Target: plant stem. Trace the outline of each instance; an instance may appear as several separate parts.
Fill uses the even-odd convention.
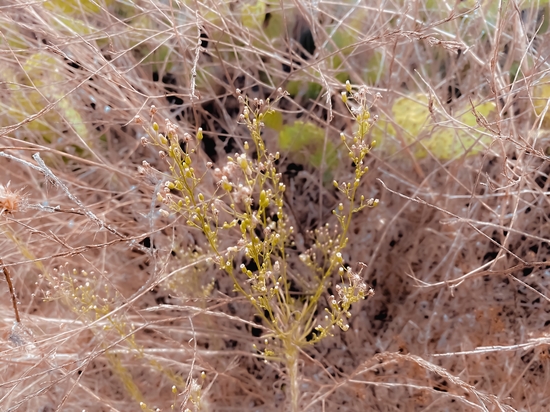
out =
[[[13,307],[14,309],[15,319],[17,323],[21,323],[21,321],[17,306],[17,300],[11,279],[11,277],[8,268],[4,266],[4,262],[0,257],[0,266],[2,266],[3,272],[5,276],[8,285],[12,300]]]
[[[299,412],[299,387],[298,383],[299,377],[298,365],[299,357],[299,349],[291,342],[285,345],[285,352],[289,389],[289,412]]]

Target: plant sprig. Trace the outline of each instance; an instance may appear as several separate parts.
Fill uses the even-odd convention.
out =
[[[274,112],[277,101],[287,96],[280,88],[274,101],[257,99],[249,100],[238,91],[238,98],[243,108],[237,121],[248,129],[250,140],[244,143],[244,152],[228,156],[226,164],[218,168],[207,161],[205,172],[197,172],[196,162],[200,160],[203,131],[199,127],[194,139],[185,132],[182,145],[175,125],[167,120],[164,134],[160,133],[157,122],[144,128],[149,137],[141,139],[144,145],[152,145],[160,149],[159,156],[167,162],[170,173],[163,189],[156,196],[168,209],[164,214],[175,213],[183,215],[188,227],[200,230],[215,256],[214,263],[231,277],[236,292],[245,297],[272,332],[263,336],[266,350],[258,352],[267,360],[279,360],[286,364],[290,375],[296,377],[299,348],[313,344],[330,335],[333,327],[348,330],[351,305],[373,294],[359,274],[345,265],[342,255],[348,243],[348,233],[354,216],[364,208],[377,206],[379,200],[357,195],[361,180],[368,171],[365,160],[375,143],[367,143],[367,134],[373,122],[367,104],[367,89],[363,87],[353,93],[349,81],[341,98],[359,127],[352,137],[341,134],[342,141],[354,166],[352,181],[334,181],[334,185],[346,198],[332,211],[338,223],[332,230],[328,223],[313,232],[315,240],[314,246],[299,257],[303,264],[297,273],[291,273],[289,262],[295,257],[292,248],[295,229],[291,223],[284,194],[286,189],[276,165],[281,154],[269,152],[262,137],[264,118]],[[335,286],[337,296],[329,295],[324,317],[318,320],[315,315],[328,286],[329,280],[335,273],[339,274],[341,283]],[[299,297],[291,291],[291,280],[298,278],[311,288]],[[215,177],[217,187],[208,195],[206,178]],[[353,100],[357,106],[351,108],[348,100]],[[273,338],[275,346],[268,344]]]

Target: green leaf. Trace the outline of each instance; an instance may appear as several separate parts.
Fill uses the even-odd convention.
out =
[[[313,100],[317,99],[322,90],[322,85],[318,83],[314,82],[307,82],[299,80],[294,80],[288,82],[285,88],[291,97],[295,97],[300,94],[303,94],[306,98],[313,99]]]
[[[270,11],[269,18],[265,27],[264,32],[268,38],[273,39],[283,39],[285,31],[280,28],[286,27],[292,27],[293,22],[296,20],[294,14],[290,13],[284,16],[282,12],[274,10]],[[265,15],[264,20],[265,22]]]
[[[244,26],[251,29],[256,28],[261,26],[265,18],[266,10],[266,5],[264,0],[259,0],[254,4],[243,4],[241,11],[241,19]]]
[[[532,99],[536,115],[539,116],[542,114],[550,97],[550,77],[543,77],[532,89]],[[550,129],[550,108],[546,113],[542,122],[542,127],[546,129]]]
[[[0,45],[4,44],[4,38],[11,49],[22,49],[24,50],[28,48],[27,44],[25,42],[25,38],[21,34],[17,25],[10,22],[5,22],[5,20],[2,24],[2,32],[5,36],[0,36]]]
[[[332,142],[327,141],[325,146],[325,130],[311,123],[306,123],[301,121],[297,121],[290,125],[284,126],[279,135],[279,145],[282,150],[288,151],[288,155],[291,160],[300,164],[310,165],[317,168],[320,168],[324,156],[325,164],[328,170],[333,170],[338,162],[337,152],[335,147]]]
[[[263,120],[265,126],[277,131],[281,131],[283,128],[283,119],[282,114],[278,111],[272,110],[264,115]]]
[[[43,3],[44,7],[52,11],[57,12],[63,14],[74,14],[83,12],[86,13],[98,13],[101,9],[98,2],[90,0],[48,0]],[[107,6],[111,4],[113,0],[103,0],[102,4]]]
[[[424,158],[430,153],[441,160],[449,160],[463,155],[472,156],[481,152],[492,140],[490,136],[483,134],[482,128],[477,125],[476,118],[468,106],[455,111],[461,114],[456,117],[456,121],[434,124],[428,109],[428,100],[426,96],[420,95],[415,95],[411,97],[402,97],[396,100],[392,108],[393,119],[381,118],[373,129],[372,136],[380,145],[381,150],[387,153],[393,154],[406,147],[410,147],[414,155],[418,159]],[[494,103],[486,102],[476,106],[476,112],[487,118],[495,109]]]
[[[375,51],[372,56],[368,61],[363,71],[363,78],[366,82],[366,83],[370,85],[374,85],[378,81],[379,77],[383,70],[381,66],[383,65],[383,55],[380,51]]]
[[[72,95],[65,95],[62,72],[63,63],[58,58],[43,52],[38,52],[28,57],[22,66],[26,74],[23,83],[33,87],[13,89],[7,113],[11,121],[19,122],[39,112],[53,102],[59,100],[56,109],[48,111],[41,116],[26,124],[26,128],[31,131],[38,132],[46,142],[51,143],[59,134],[60,124],[65,121],[71,124],[79,135],[88,145],[92,143],[89,139],[88,130],[78,110]],[[38,87],[40,92],[33,88]]]

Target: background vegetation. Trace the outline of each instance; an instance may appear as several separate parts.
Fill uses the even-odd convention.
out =
[[[5,279],[0,284],[0,409],[5,411],[252,410],[547,411],[550,403],[550,361],[547,329],[550,322],[549,206],[549,5],[547,1],[249,1],[7,0],[0,4],[0,263]],[[367,207],[356,210],[343,183],[350,183]],[[242,239],[273,247],[252,255]],[[364,291],[345,309],[342,291]],[[298,321],[300,336],[276,327]],[[184,191],[184,181],[192,176],[200,193]],[[284,262],[274,240],[271,233],[283,235]],[[265,293],[278,307],[252,302]],[[199,200],[198,206],[186,207],[186,197]],[[277,284],[286,292],[270,294]],[[356,181],[357,170],[370,169]]]

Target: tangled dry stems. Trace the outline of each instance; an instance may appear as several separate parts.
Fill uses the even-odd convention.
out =
[[[343,131],[352,133],[352,120],[340,101],[344,73],[354,85],[370,81],[371,91],[383,94],[375,107],[385,139],[399,150],[376,149],[369,156],[370,171],[359,189],[366,198],[380,198],[381,207],[361,214],[350,229],[350,242],[342,258],[353,267],[362,260],[369,264],[361,274],[377,293],[365,304],[353,307],[349,330],[300,352],[300,403],[305,410],[548,410],[548,402],[548,222],[547,104],[537,100],[548,69],[547,6],[510,1],[496,11],[485,4],[443,2],[436,7],[427,2],[269,3],[261,22],[240,18],[252,14],[248,4],[132,2],[84,2],[64,14],[47,5],[13,0],[0,7],[1,87],[1,264],[15,286],[21,321],[16,323],[6,284],[3,291],[0,400],[1,410],[113,410],[178,408],[276,410],[287,404],[286,371],[277,361],[266,364],[251,344],[262,346],[268,330],[244,299],[233,293],[233,283],[210,263],[211,256],[195,230],[183,230],[179,218],[160,216],[156,194],[164,183],[162,174],[136,172],[143,159],[159,171],[164,167],[157,153],[141,145],[141,130],[130,121],[154,104],[161,115],[192,135],[202,126],[207,160],[221,166],[228,154],[243,153],[245,132],[236,120],[240,109],[235,93],[238,87],[252,97],[264,98],[280,87],[296,89],[280,108],[286,125],[299,118],[325,129],[324,153]],[[340,198],[322,183],[325,170],[292,163],[292,154],[280,160],[292,214],[304,235],[329,220]],[[429,140],[441,130],[467,133],[480,141],[484,150],[470,156],[467,149],[445,158]],[[394,103],[400,98],[427,108],[433,126],[414,136],[399,122]],[[265,35],[265,13],[269,11],[283,29],[281,37]],[[330,171],[335,179],[347,178],[352,170],[343,162]],[[277,130],[264,131],[267,144],[277,148]],[[480,113],[483,102],[492,102],[496,108],[488,118]],[[313,51],[301,37],[308,27],[316,47]],[[460,117],[473,109],[474,126]],[[307,236],[301,237],[296,247],[307,249]],[[43,166],[32,159],[39,152]]]

